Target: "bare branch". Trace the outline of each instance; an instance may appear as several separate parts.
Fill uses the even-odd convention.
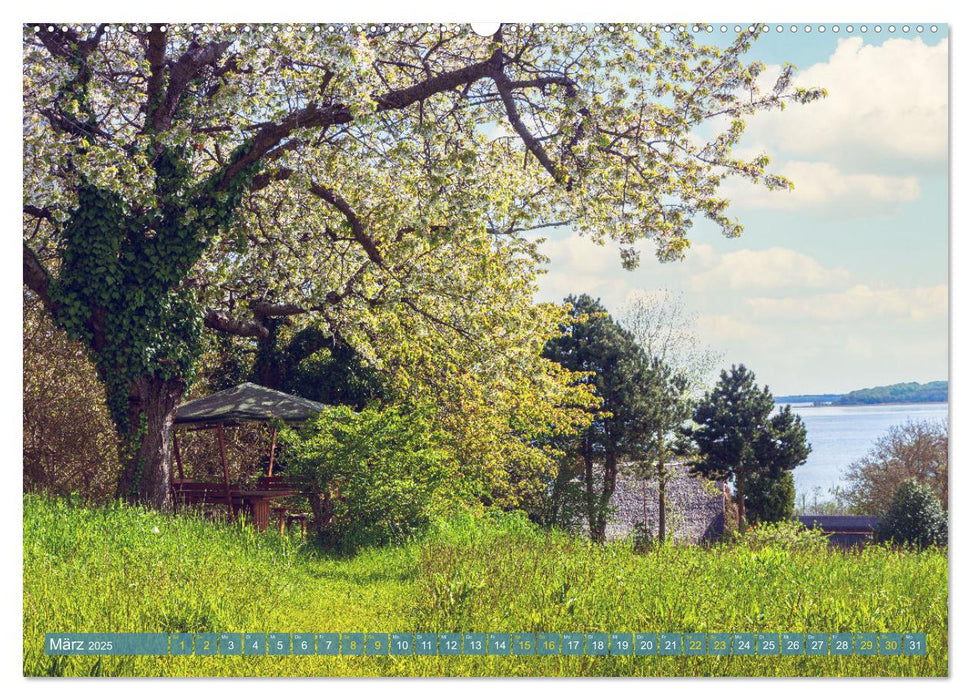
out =
[[[486,231],[491,235],[495,236],[512,235],[522,233],[530,232],[547,228],[552,228],[566,226],[573,222],[570,220],[561,220],[559,221],[554,221],[534,224],[529,226],[521,227],[511,226],[504,229],[500,229],[493,226],[487,227]]]

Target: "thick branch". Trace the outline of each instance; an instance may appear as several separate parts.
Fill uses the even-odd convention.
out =
[[[31,205],[24,205],[23,208],[24,213],[39,219],[44,219],[51,223],[54,222],[52,213],[49,209],[38,207]]]
[[[250,187],[250,192],[255,192],[264,189],[272,183],[287,180],[293,174],[293,170],[289,168],[279,168],[275,170],[261,173],[253,178]]]
[[[311,182],[311,193],[334,206],[350,224],[353,237],[366,252],[370,260],[379,266],[383,266],[384,262],[375,242],[366,234],[364,225],[348,202],[330,188]]]
[[[75,76],[61,88],[51,106],[40,111],[48,120],[55,131],[67,132],[80,137],[98,136],[107,137],[106,133],[99,129],[95,123],[95,118],[87,99],[87,87],[93,73],[87,63],[88,58],[97,48],[106,25],[99,25],[95,33],[83,41],[77,32],[72,28],[59,32],[40,32],[40,40],[54,58],[63,60],[76,71]],[[87,118],[83,121],[76,116],[67,114],[61,103],[65,95],[70,95],[79,105]],[[85,99],[77,100],[77,95],[83,95]]]
[[[241,320],[233,318],[225,312],[212,309],[208,309],[205,316],[204,323],[208,328],[230,334],[245,337],[254,337],[265,338],[269,336],[269,331],[263,324],[256,320]]]
[[[67,31],[41,32],[38,35],[42,43],[53,57],[63,59],[84,61],[97,46],[106,28],[106,24],[100,24],[92,36],[82,40],[76,31],[69,27]]]
[[[208,308],[204,321],[207,328],[237,336],[267,338],[270,332],[268,327],[264,322],[269,318],[285,317],[304,314],[317,309],[311,309],[292,303],[280,303],[276,304],[263,301],[254,301],[249,305],[254,317],[250,320],[243,320],[230,316],[227,312]],[[332,304],[340,300],[335,293],[327,294],[327,301]]]
[[[73,118],[67,116],[59,108],[46,108],[38,111],[45,116],[53,129],[58,132],[66,133],[83,138],[93,137],[96,136],[106,140],[110,139],[110,135],[92,123],[85,123]]]
[[[353,117],[347,105],[338,103],[322,106],[313,104],[292,113],[280,122],[262,125],[254,138],[250,149],[239,159],[227,167],[220,178],[220,187],[225,188],[235,175],[259,160],[297,128],[324,127],[352,122]],[[501,54],[495,52],[489,59],[460,69],[449,71],[402,89],[394,90],[375,97],[378,111],[402,109],[435,95],[487,77],[495,71],[497,62],[501,60]]]
[[[509,122],[529,150],[556,181],[561,184],[568,184],[568,180],[552,161],[535,136],[525,126],[518,111],[513,93],[513,84],[501,70],[492,75],[505,108]]]
[[[57,307],[50,295],[50,276],[28,245],[24,242],[23,249],[23,281],[39,298],[47,310],[53,314]]]
[[[165,131],[170,127],[180,100],[188,84],[200,74],[204,68],[214,65],[230,45],[229,41],[211,43],[204,46],[192,44],[178,60],[170,64],[168,86],[163,96],[149,94],[149,100],[155,99],[155,104],[149,104],[149,111],[146,121],[146,130],[157,131]],[[155,56],[160,47],[152,47],[152,38],[149,42],[149,54],[150,61],[155,57],[164,63],[164,37],[161,49],[163,56]],[[151,80],[156,79],[156,69],[153,65]],[[155,31],[152,35],[162,33]],[[160,83],[156,88],[161,89]]]
[[[276,304],[265,302],[253,302],[249,305],[254,314],[258,319],[262,320],[269,317],[280,317],[297,315],[307,313],[307,309],[297,304],[290,303]]]
[[[294,131],[299,128],[327,127],[332,125],[348,123],[352,120],[350,109],[344,104],[322,106],[312,105],[289,114],[282,122],[262,125],[256,133],[248,150],[240,157],[226,167],[218,177],[218,187],[225,190],[236,175],[259,161],[271,150]]]
[[[449,71],[403,89],[394,90],[376,98],[379,111],[398,109],[402,109],[436,94],[448,91],[477,81],[488,76],[496,65],[498,52],[486,60],[460,69]]]
[[[517,89],[535,87],[540,87],[545,93],[545,88],[550,85],[558,85],[566,88],[566,92],[568,96],[572,97],[576,95],[576,86],[573,80],[564,76],[547,76],[528,80],[509,81],[508,86],[512,89]]]

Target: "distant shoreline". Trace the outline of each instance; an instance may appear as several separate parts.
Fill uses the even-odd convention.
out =
[[[920,384],[916,382],[906,382],[883,386],[860,389],[841,394],[830,393],[826,394],[811,394],[789,395],[776,398],[775,403],[807,403],[818,405],[848,406],[859,405],[893,405],[927,403],[949,403],[949,386],[947,380],[941,380]]]
[[[802,400],[789,400],[791,397],[781,397],[774,400],[776,405],[786,405],[801,404],[810,407],[847,407],[870,406],[918,405],[948,405],[950,401],[921,401],[917,400],[911,401],[877,402],[838,403],[826,402],[817,402]]]

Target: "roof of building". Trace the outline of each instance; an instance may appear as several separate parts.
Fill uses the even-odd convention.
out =
[[[880,519],[876,516],[827,515],[804,515],[795,518],[808,528],[818,527],[826,532],[866,532],[873,531]]]
[[[324,404],[247,382],[234,387],[185,403],[178,407],[174,423],[182,425],[202,425],[235,424],[245,422],[266,422],[278,420],[288,423],[299,423],[317,415],[325,408]]]

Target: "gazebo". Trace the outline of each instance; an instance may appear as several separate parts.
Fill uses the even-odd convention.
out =
[[[275,498],[298,495],[302,493],[299,487],[273,475],[277,433],[276,427],[272,432],[269,463],[266,476],[259,479],[255,490],[231,484],[225,447],[224,428],[251,422],[298,424],[316,416],[326,408],[324,404],[247,382],[183,404],[178,407],[174,421],[173,446],[179,477],[171,482],[173,497],[177,504],[225,504],[231,520],[235,520],[235,511],[239,506],[252,510],[255,527],[264,531],[268,525],[270,501]],[[177,429],[181,427],[195,430],[214,429],[217,435],[224,483],[192,481],[185,478]],[[281,527],[284,522],[281,512]]]

